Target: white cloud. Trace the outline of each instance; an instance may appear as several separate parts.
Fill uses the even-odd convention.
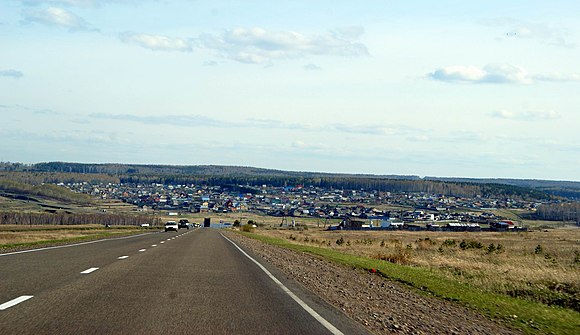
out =
[[[77,7],[99,7],[99,6],[111,3],[136,3],[136,1],[142,2],[146,0],[23,0],[22,3],[29,6],[52,5],[66,6]]]
[[[148,49],[156,51],[175,51],[188,52],[192,51],[192,45],[190,41],[186,39],[159,35],[155,35],[131,32],[125,32],[118,35],[123,42],[130,44],[135,44]]]
[[[279,129],[288,130],[297,130],[311,132],[323,132],[344,133],[374,136],[411,135],[423,133],[422,129],[401,125],[353,124],[340,123],[317,125],[306,123],[294,123],[271,119],[262,119],[250,118],[238,121],[224,120],[201,115],[175,115],[153,116],[143,116],[131,114],[117,114],[93,113],[88,116],[97,119],[114,120],[134,122],[145,124],[154,124],[156,125],[165,124],[184,127],[204,127],[227,128]]]
[[[535,82],[580,82],[580,74],[531,74],[523,68],[509,64],[489,64],[482,68],[474,66],[450,66],[438,69],[427,75],[431,79],[445,82],[456,83],[483,83],[506,84],[531,84]]]
[[[435,80],[447,82],[470,83],[505,83],[530,84],[532,80],[526,70],[520,67],[507,64],[488,64],[484,68],[480,68],[473,66],[451,66],[438,69],[428,75],[431,78]]]
[[[9,70],[0,70],[0,77],[5,77],[20,78],[24,76],[22,72],[17,70],[11,69],[7,69]]]
[[[319,66],[311,63],[310,64],[304,65],[304,67],[303,68],[308,71],[318,71],[323,69]]]
[[[64,9],[56,7],[48,7],[48,8],[29,10],[24,11],[24,22],[29,23],[36,23],[51,26],[66,28],[72,31],[92,31],[97,30],[92,27],[80,17],[75,14],[74,13]]]
[[[522,39],[536,40],[542,43],[559,47],[572,48],[576,47],[575,44],[568,41],[568,34],[564,28],[558,28],[540,23],[528,22],[524,22],[511,18],[498,18],[492,19],[481,20],[480,23],[486,26],[494,28],[497,27],[501,30],[501,35],[497,38],[502,41]]]
[[[535,75],[532,78],[538,81],[551,82],[580,82],[580,74],[563,74],[553,73],[555,74]]]
[[[352,28],[342,32],[329,33],[322,35],[307,35],[291,31],[274,32],[259,28],[244,28],[238,27],[224,32],[218,35],[205,34],[200,37],[200,45],[204,47],[215,51],[222,57],[245,63],[264,64],[275,60],[299,58],[314,55],[329,55],[346,57],[368,55],[368,51],[365,45],[357,41],[362,31]]]
[[[542,121],[555,120],[561,118],[560,114],[554,111],[534,111],[518,112],[514,112],[506,110],[497,110],[488,114],[494,118],[524,121]]]

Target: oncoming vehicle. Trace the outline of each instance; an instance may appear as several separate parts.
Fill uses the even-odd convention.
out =
[[[167,221],[165,225],[165,232],[172,230],[177,232],[179,228],[177,222],[173,221]]]

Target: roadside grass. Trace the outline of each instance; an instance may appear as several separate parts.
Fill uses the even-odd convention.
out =
[[[80,226],[60,228],[57,226],[41,227],[37,226],[18,227],[18,229],[8,230],[7,227],[0,227],[0,252],[4,252],[29,249],[37,248],[41,247],[74,243],[86,241],[133,235],[133,234],[142,233],[145,229],[132,226],[123,226],[105,229],[101,226],[94,227],[94,226]]]
[[[363,269],[375,269],[377,273],[393,281],[399,282],[415,289],[423,294],[462,304],[493,319],[499,320],[514,328],[520,329],[528,334],[576,334],[580,328],[580,313],[571,309],[550,306],[529,300],[517,298],[484,290],[465,282],[451,279],[432,269],[422,267],[406,266],[364,256],[354,255],[324,247],[294,243],[289,240],[276,237],[265,236],[258,233],[240,233],[269,244],[318,256],[345,265]]]

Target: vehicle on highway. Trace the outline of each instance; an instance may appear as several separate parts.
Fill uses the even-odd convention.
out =
[[[189,221],[186,219],[181,219],[179,222],[178,228],[180,229],[183,228],[189,229]]]
[[[165,225],[165,232],[172,230],[177,232],[179,228],[177,222],[173,221],[167,221]]]

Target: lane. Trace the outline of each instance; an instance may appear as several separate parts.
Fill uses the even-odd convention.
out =
[[[129,258],[115,261],[88,275],[78,275],[75,280],[34,293],[34,298],[0,312],[0,333],[23,333],[46,334],[54,333],[111,334],[141,333],[148,334],[198,333],[203,334],[329,334],[328,330],[292,299],[255,264],[214,229],[199,229],[179,237],[167,239],[164,233],[165,243],[141,253],[137,247]],[[341,327],[352,327],[343,333],[365,333],[350,320],[341,320]],[[147,239],[147,243],[161,240]],[[315,309],[328,307],[317,305]]]
[[[47,248],[33,252],[0,254],[0,303],[21,295],[26,295],[33,291],[41,291],[63,285],[75,279],[81,271],[96,267],[101,268],[116,261],[119,256],[136,253],[139,249],[151,248],[151,244],[164,240],[169,236],[173,237],[177,233],[160,233],[156,232],[135,236],[103,240],[93,243],[83,243],[76,245],[58,248]]]

